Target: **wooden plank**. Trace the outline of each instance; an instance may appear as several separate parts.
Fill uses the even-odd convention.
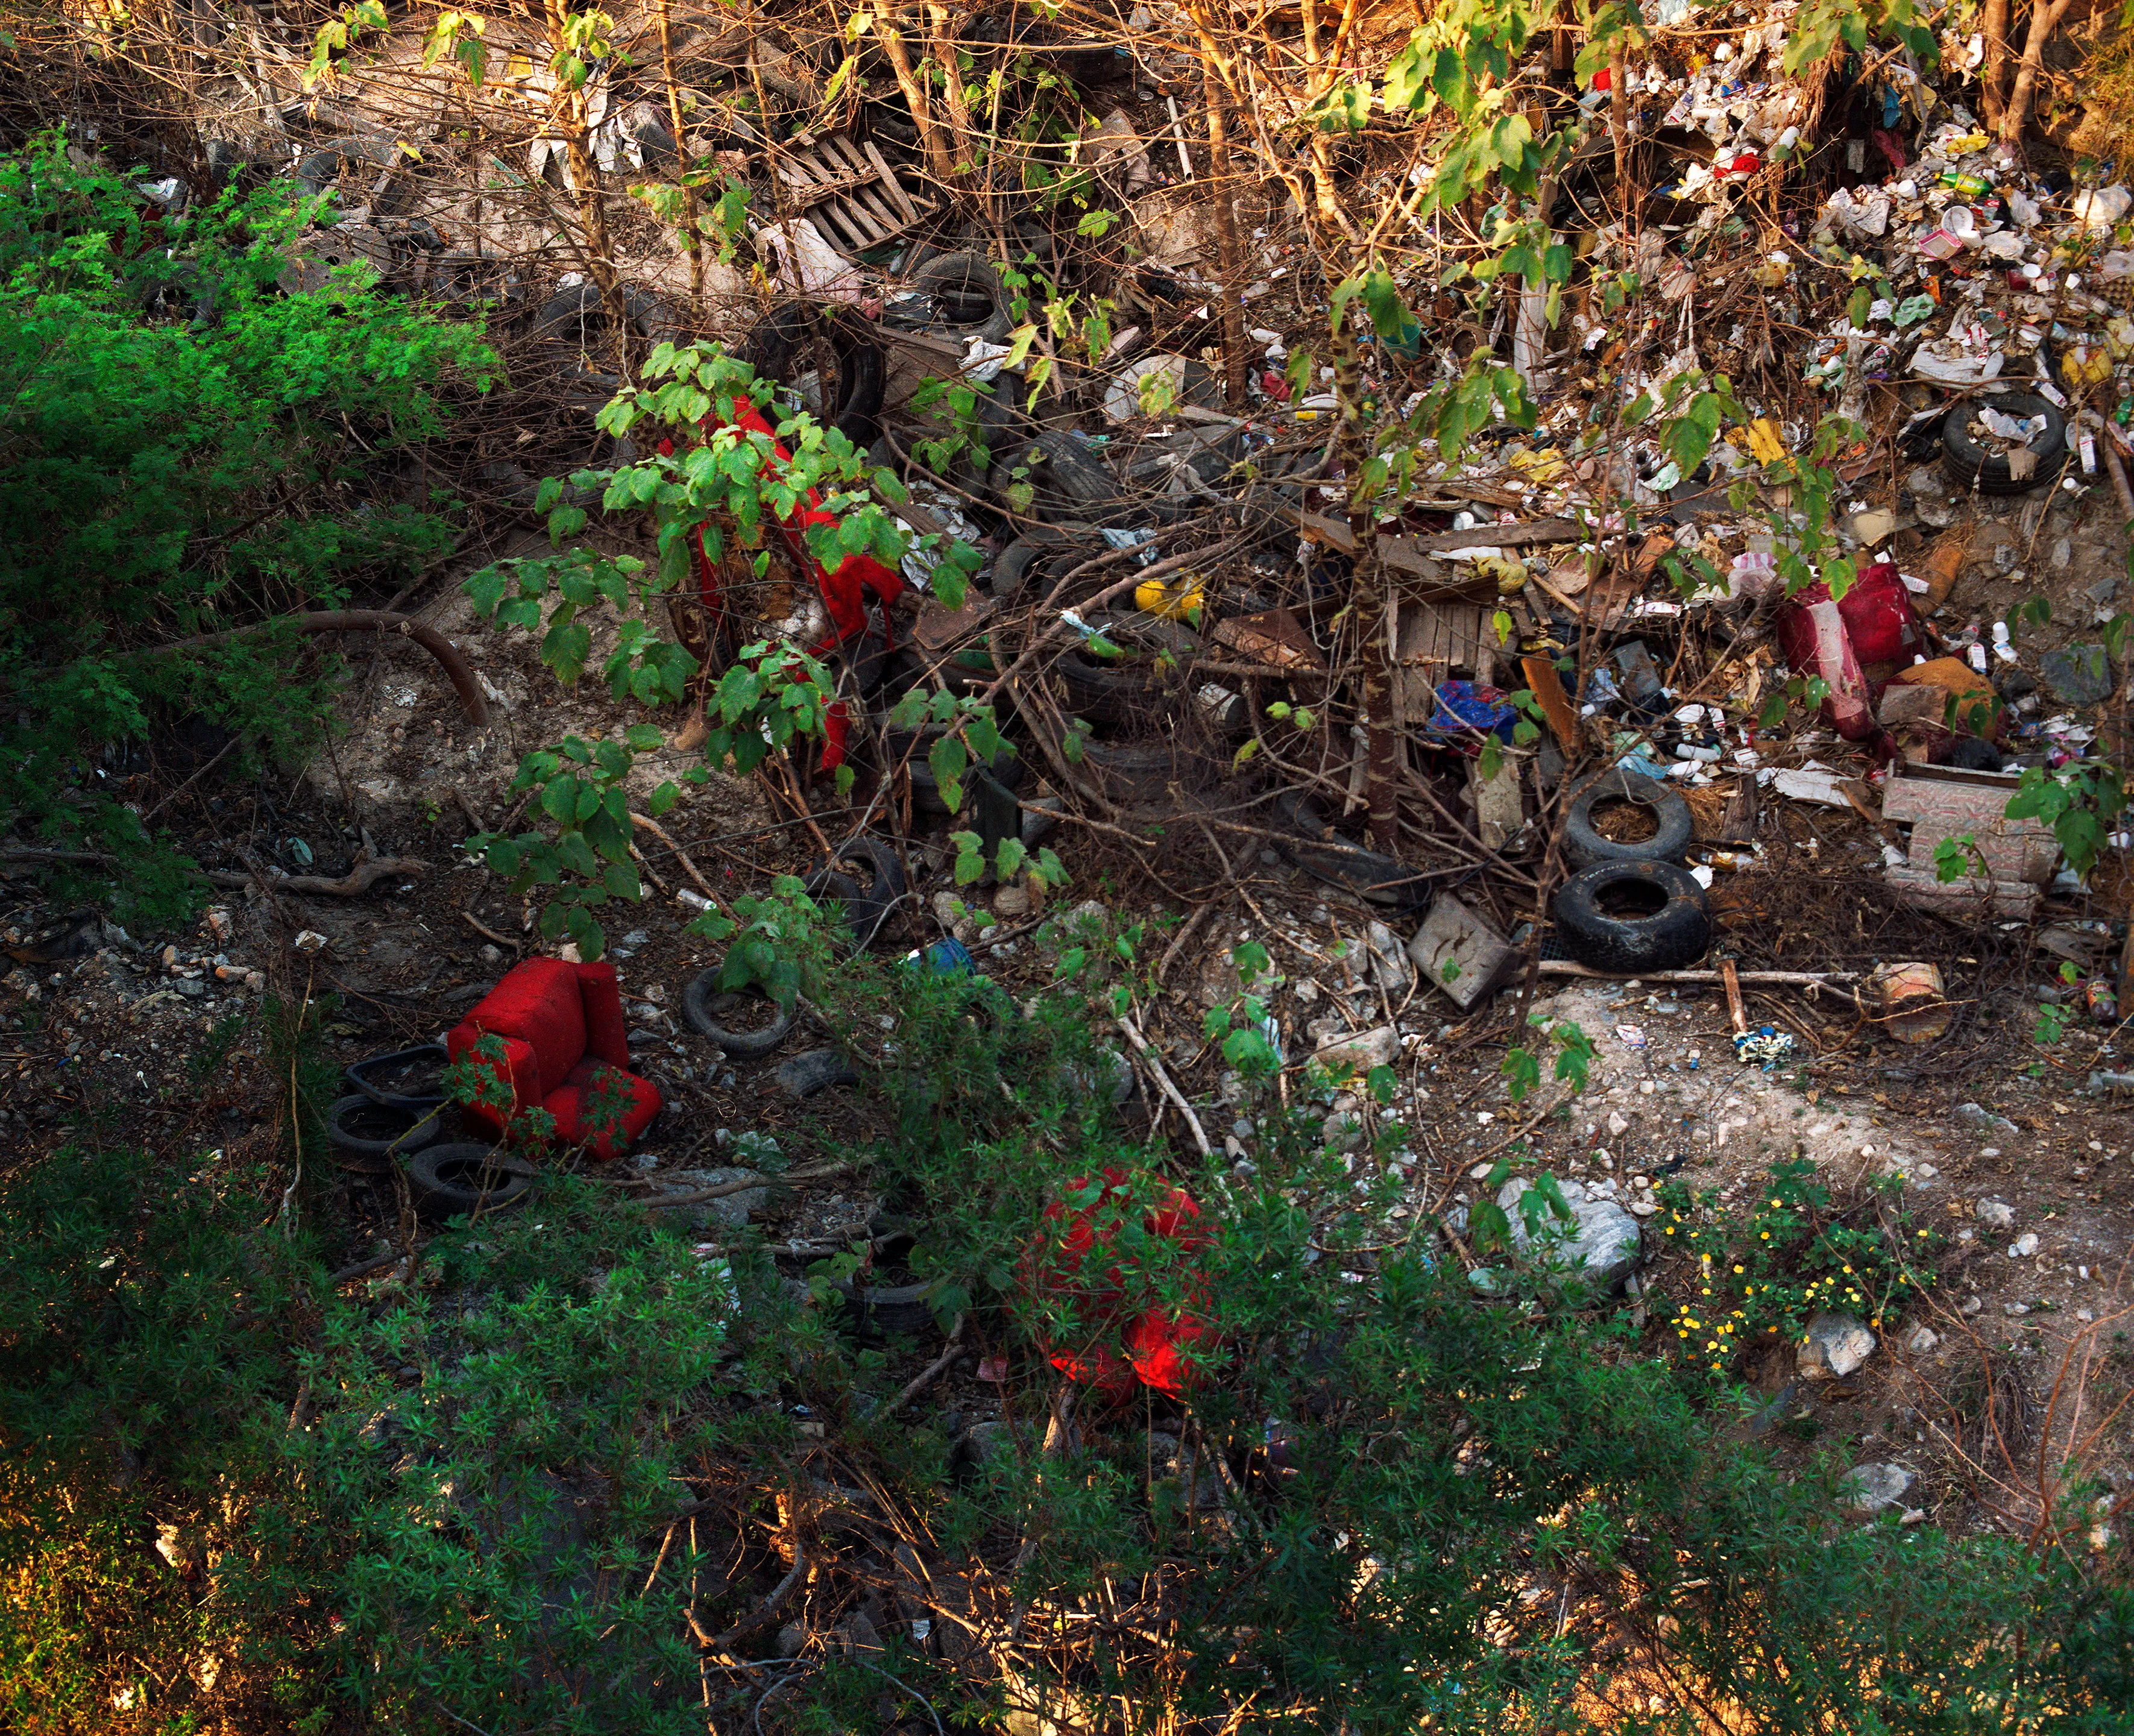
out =
[[[900,181],[876,146],[870,140],[865,146],[866,153],[880,174],[882,183],[902,213],[906,224],[916,224],[920,214],[903,187]]]
[[[829,143],[839,155],[847,159],[857,175],[849,197],[881,227],[880,231],[884,239],[899,230],[904,224],[876,192],[873,167],[844,134],[832,135]]]
[[[1552,658],[1544,655],[1530,655],[1521,658],[1521,668],[1528,687],[1541,706],[1558,742],[1567,755],[1576,755],[1579,743],[1577,716],[1564,688]]]

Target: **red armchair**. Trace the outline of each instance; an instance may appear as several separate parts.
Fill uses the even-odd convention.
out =
[[[502,1039],[505,1056],[485,1064],[509,1092],[509,1108],[463,1106],[462,1116],[500,1135],[523,1110],[538,1106],[553,1116],[558,1143],[584,1145],[596,1158],[611,1159],[641,1136],[662,1106],[658,1087],[628,1072],[627,1034],[615,967],[534,957],[515,967],[446,1038],[451,1061],[466,1059],[485,1035]],[[596,1132],[596,1098],[609,1099],[605,1124]]]

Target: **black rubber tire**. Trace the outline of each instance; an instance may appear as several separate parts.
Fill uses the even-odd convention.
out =
[[[1123,807],[1159,805],[1168,802],[1172,784],[1180,780],[1180,767],[1171,748],[1151,745],[1118,745],[1085,740],[1081,747],[1079,764],[1069,763],[1081,787]]]
[[[1038,526],[1026,530],[998,555],[990,580],[993,597],[1006,603],[1019,600],[1026,586],[1036,591],[1030,600],[1037,600],[1056,579],[1057,574],[1095,551],[1087,552],[1065,532],[1048,526]],[[1033,588],[1033,576],[1043,581]]]
[[[865,952],[895,912],[907,890],[904,870],[893,849],[877,838],[862,835],[839,851],[835,861],[815,870],[803,884],[809,896],[819,901],[828,897],[843,904],[855,952]],[[857,877],[844,871],[839,864],[865,862],[873,871],[871,881],[863,885]]]
[[[789,302],[777,308],[751,330],[738,351],[762,379],[786,387],[807,369],[818,337],[826,340],[838,369],[837,404],[828,422],[857,447],[866,449],[878,436],[887,374],[885,351],[867,321],[856,313],[824,310],[804,302]]]
[[[693,1030],[711,1039],[729,1057],[757,1058],[774,1051],[791,1030],[799,1015],[799,1003],[792,1010],[780,1012],[770,1025],[755,1030],[736,1030],[717,1022],[731,1002],[742,997],[770,1001],[768,993],[751,984],[734,991],[721,991],[717,985],[723,960],[698,975],[683,990],[683,1018]]]
[[[831,1047],[802,1053],[781,1063],[774,1072],[773,1078],[779,1087],[797,1100],[803,1100],[824,1089],[859,1083],[859,1077],[839,1051]]]
[[[305,155],[296,165],[292,177],[314,196],[337,182],[346,164],[355,163],[380,171],[391,166],[397,153],[392,141],[351,137],[342,138]]]
[[[381,1103],[359,1092],[337,1100],[328,1109],[324,1118],[328,1141],[340,1167],[362,1173],[386,1174],[394,1155],[405,1155],[437,1142],[443,1132],[441,1114],[436,1107],[412,1107]]]
[[[1672,863],[1647,861],[1600,861],[1572,875],[1556,893],[1552,907],[1557,940],[1573,961],[1610,973],[1634,976],[1689,966],[1702,957],[1711,943],[1712,928],[1705,890],[1686,869]],[[1615,917],[1602,909],[1602,897],[1626,887],[1641,889],[1647,898],[1656,893],[1663,902],[1651,914]]]
[[[1017,469],[1027,470],[1024,478],[1033,488],[1029,514],[1044,520],[1081,522],[1118,510],[1126,503],[1118,480],[1104,461],[1070,435],[1057,430],[1044,430],[1028,442],[996,459],[990,480],[992,493],[1005,503]]]
[[[419,1059],[433,1059],[441,1063],[449,1063],[449,1053],[442,1043],[420,1044],[405,1049],[368,1057],[345,1069],[345,1078],[356,1091],[379,1105],[403,1109],[427,1110],[447,1102],[445,1092],[391,1092],[374,1083],[369,1076],[399,1063],[413,1063]]]
[[[533,340],[562,343],[579,350],[587,348],[592,333],[607,326],[610,312],[596,284],[589,280],[559,291],[542,305],[529,330]],[[633,330],[649,342],[678,341],[683,332],[680,320],[661,297],[634,286],[624,286],[622,294],[625,315]]]
[[[1296,866],[1315,877],[1357,893],[1367,901],[1402,915],[1422,914],[1435,899],[1436,882],[1399,861],[1351,844],[1335,833],[1302,798],[1284,798],[1275,804],[1278,826],[1287,834],[1277,841],[1279,852]]]
[[[837,1280],[833,1282],[854,1326],[862,1335],[883,1337],[913,1336],[934,1329],[937,1324],[929,1299],[937,1286],[930,1283],[905,1285],[862,1288],[849,1280]]]
[[[1013,326],[1009,301],[995,269],[982,253],[967,252],[935,255],[920,266],[912,278],[914,289],[934,300],[939,326],[967,340],[973,336],[994,344],[1004,340]]]
[[[1176,711],[1181,695],[1179,690],[1158,685],[1141,661],[1116,661],[1069,649],[1049,666],[1047,673],[1065,691],[1066,711],[1104,729],[1124,731],[1147,726]]]
[[[1601,861],[1645,861],[1681,862],[1694,839],[1694,821],[1686,800],[1670,784],[1618,768],[1589,783],[1572,802],[1563,822],[1562,846],[1567,861],[1576,869]],[[1592,808],[1605,802],[1629,801],[1651,812],[1657,825],[1652,838],[1625,844],[1609,839],[1593,826]]]
[[[417,1215],[432,1222],[471,1214],[479,1209],[487,1212],[506,1210],[523,1203],[531,1194],[538,1173],[531,1164],[505,1155],[480,1143],[456,1141],[430,1145],[407,1157],[404,1166]]]
[[[1966,486],[1986,494],[2018,494],[2050,486],[2066,466],[2069,455],[2065,421],[2058,407],[2040,395],[2016,393],[1993,393],[1975,402],[1979,407],[1991,407],[2025,419],[2042,413],[2047,420],[2045,433],[2031,445],[2038,461],[2030,476],[2021,481],[2011,479],[2006,458],[1987,453],[1967,432],[1972,404],[1961,402],[1951,407],[1941,426],[1944,466]]]

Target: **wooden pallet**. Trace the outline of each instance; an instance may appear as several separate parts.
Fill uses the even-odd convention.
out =
[[[939,208],[938,202],[906,187],[873,143],[858,144],[841,133],[814,139],[800,135],[772,158],[773,169],[794,199],[833,244],[850,253],[871,248],[903,232]]]
[[[1436,714],[1436,686],[1460,670],[1471,670],[1474,678],[1486,682],[1493,680],[1499,648],[1488,608],[1474,603],[1400,603],[1398,609],[1393,692],[1396,719],[1402,725],[1422,726]]]

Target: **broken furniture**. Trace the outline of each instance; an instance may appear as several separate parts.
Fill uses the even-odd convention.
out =
[[[662,1106],[658,1087],[628,1071],[627,1034],[615,967],[536,957],[519,964],[447,1035],[446,1046],[452,1062],[471,1061],[502,1085],[501,1101],[462,1105],[462,1120],[501,1136],[524,1112],[538,1107],[553,1118],[555,1143],[583,1146],[596,1157],[611,1160],[640,1136]],[[478,1052],[485,1037],[501,1040],[502,1056]]]
[[[857,144],[844,133],[830,133],[816,139],[799,135],[772,157],[773,167],[796,205],[825,229],[826,238],[848,252],[858,253],[894,238],[937,209],[937,201],[905,187],[873,143]]]
[[[2021,782],[2018,774],[1903,763],[1891,769],[1882,794],[1883,818],[1913,826],[1907,863],[1888,870],[1887,880],[1908,903],[1925,907],[1968,911],[1983,904],[1994,915],[2025,918],[2036,908],[2040,887],[2050,880],[2059,851],[2052,832],[2035,819],[2009,819],[2005,810]],[[1966,872],[1953,880],[1940,880],[1936,861],[1938,847],[1955,840],[1967,857]]]

